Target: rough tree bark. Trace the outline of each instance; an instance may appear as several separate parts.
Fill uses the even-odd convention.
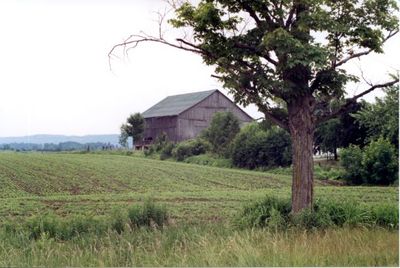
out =
[[[292,142],[293,164],[292,189],[292,213],[297,213],[306,208],[312,208],[313,200],[313,186],[314,182],[313,173],[313,140],[315,125],[315,121],[313,113],[314,100],[312,96],[306,96],[288,103],[289,127]]]

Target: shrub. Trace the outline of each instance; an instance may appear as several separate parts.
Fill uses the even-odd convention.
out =
[[[372,141],[365,149],[362,163],[367,182],[367,183],[372,184],[388,185],[394,182],[398,177],[398,160],[396,155],[396,151],[393,145],[387,140],[381,138],[376,141]]]
[[[154,204],[154,203],[150,201],[146,201],[142,206],[134,206],[130,208],[128,212],[128,216],[131,226],[136,227],[152,227],[150,226],[162,227],[166,224],[168,220],[168,216],[167,211],[165,207],[158,206]]]
[[[232,160],[234,165],[238,167],[243,167],[251,169],[259,167],[268,167],[287,166],[291,164],[291,149],[290,136],[286,131],[276,127],[271,127],[270,129],[264,130],[258,124],[254,123],[243,128],[233,141],[232,154]]]
[[[202,139],[193,139],[195,140],[190,140],[184,141],[180,143],[172,150],[172,154],[174,158],[179,161],[182,161],[186,158],[194,155],[198,155],[203,154],[210,150],[211,149],[211,145],[206,141]]]
[[[159,135],[158,135],[153,144],[148,149],[144,151],[145,156],[149,156],[154,154],[155,153],[159,153],[160,155],[160,160],[164,160],[168,158],[172,157],[172,153],[175,146],[174,143],[173,143],[169,141],[166,133],[164,132],[163,132]]]
[[[372,142],[362,150],[357,146],[351,146],[347,149],[343,149],[341,153],[341,162],[346,172],[344,178],[355,185],[363,183],[385,185],[393,184],[398,178],[398,163],[395,148],[388,141],[381,138]]]
[[[215,155],[207,154],[201,154],[203,155],[191,156],[189,157],[184,160],[185,163],[190,163],[194,164],[211,166],[216,167],[232,168],[232,163],[231,159],[222,158],[220,157],[216,157]]]
[[[168,142],[164,144],[164,145],[160,151],[160,160],[164,160],[173,156],[173,150],[175,147],[175,146],[172,142]]]
[[[374,226],[380,226],[388,228],[398,228],[399,220],[399,214],[398,207],[394,206],[378,206],[374,207],[364,206],[350,202],[335,202],[328,200],[317,200],[312,209],[307,209],[295,215],[290,214],[291,208],[290,200],[273,197],[266,197],[265,199],[247,206],[238,214],[234,220],[234,224],[240,228],[249,227],[257,227],[278,229],[294,227],[299,227],[307,229],[314,228],[326,228],[332,226],[363,226],[367,227]]]
[[[344,168],[346,172],[344,176],[345,179],[350,182],[354,184],[362,184],[364,181],[364,176],[363,171],[362,160],[363,156],[362,151],[359,147],[354,145],[351,145],[347,148],[345,148],[341,150],[341,163]]]
[[[230,144],[240,130],[240,125],[239,121],[232,112],[216,112],[213,117],[209,127],[202,133],[203,138],[209,142],[212,146],[212,151],[221,155],[227,155],[229,151]]]
[[[273,225],[275,222],[279,222],[279,226],[281,227],[287,223],[290,211],[291,211],[291,205],[290,200],[267,196],[264,200],[245,206],[243,210],[234,221],[235,225],[239,227],[265,227]]]

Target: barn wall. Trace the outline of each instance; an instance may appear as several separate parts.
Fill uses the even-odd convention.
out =
[[[216,112],[227,111],[231,111],[239,120],[242,124],[247,123],[252,121],[252,119],[220,92],[216,92],[211,95],[193,107],[184,112],[178,116],[178,124],[179,128],[178,133],[178,140],[184,140],[193,138],[200,134],[201,131],[209,126],[213,116]]]
[[[161,117],[145,118],[146,123],[146,127],[144,133],[144,138],[147,139],[151,137],[153,141],[164,131],[167,135],[169,140],[174,142],[178,141],[178,133],[177,128],[178,130],[177,124],[178,124],[177,120],[177,116],[168,116],[164,117]]]

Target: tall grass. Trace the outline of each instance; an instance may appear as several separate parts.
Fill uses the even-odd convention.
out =
[[[131,231],[141,227],[150,228],[159,228],[166,225],[169,217],[166,208],[156,204],[150,200],[146,200],[143,205],[139,205],[133,206],[126,211],[121,209],[115,210],[111,213],[111,217],[103,216],[87,216],[77,215],[71,218],[64,219],[52,213],[34,216],[30,218],[24,223],[18,224],[7,222],[1,224],[0,229],[5,233],[14,234],[21,234],[26,236],[30,239],[38,240],[44,236],[59,241],[64,240],[70,240],[80,236],[88,234],[93,235],[102,236],[109,232],[115,232],[119,234],[125,231]]]
[[[378,226],[388,228],[399,228],[399,211],[398,206],[382,204],[371,206],[361,205],[354,202],[341,202],[324,199],[315,202],[312,210],[305,210],[301,213],[294,215],[291,214],[291,203],[289,199],[284,199],[271,196],[267,196],[266,198],[257,202],[248,205],[238,214],[234,220],[235,225],[242,228],[251,227],[265,227],[279,229],[284,229],[292,227],[311,228],[325,228],[335,226],[356,226],[371,227]]]
[[[0,266],[398,266],[398,231],[392,231],[385,229],[346,228],[311,231],[292,230],[277,232],[266,229],[252,229],[240,230],[232,229],[228,226],[217,226],[172,226],[162,229],[139,229],[134,232],[123,232],[119,234],[113,231],[109,231],[103,236],[88,234],[76,237],[72,240],[60,242],[45,235],[36,240],[31,240],[22,234],[0,233]]]

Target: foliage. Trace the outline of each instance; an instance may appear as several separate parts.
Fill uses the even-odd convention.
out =
[[[123,123],[123,125],[121,125],[120,130],[119,143],[123,148],[127,148],[128,146],[128,141],[129,135],[126,129],[126,127]]]
[[[238,132],[239,134],[240,128],[239,121],[232,112],[216,112],[213,117],[209,127],[202,133],[203,138],[209,142],[212,146],[212,151],[221,155],[227,155],[230,144]]]
[[[398,160],[394,146],[388,141],[382,138],[372,142],[362,150],[357,146],[352,146],[347,149],[343,149],[341,153],[341,162],[346,171],[345,178],[354,184],[360,184],[365,183],[370,184],[387,185],[391,184],[398,179]]]
[[[358,185],[364,183],[365,181],[362,162],[363,154],[362,150],[357,146],[353,145],[349,147],[341,150],[341,163],[344,168],[346,172],[344,178],[348,181],[354,184]]]
[[[137,227],[150,227],[154,226],[160,228],[167,224],[168,218],[168,214],[166,208],[161,206],[156,205],[153,201],[148,200],[141,206],[134,206],[129,209],[128,214],[129,221],[132,226]]]
[[[232,160],[234,165],[240,167],[244,167],[252,169],[259,167],[265,167],[286,166],[291,164],[291,145],[289,135],[283,130],[277,127],[272,127],[266,131],[262,129],[259,124],[254,123],[246,126],[241,131],[236,137],[233,142],[232,155]]]
[[[324,152],[330,152],[334,153],[335,157],[335,161],[337,158],[337,150],[340,146],[341,139],[340,130],[341,124],[340,120],[336,118],[337,119],[332,119],[326,122],[325,122],[318,127],[315,134],[315,145],[313,146],[317,146],[320,151]]]
[[[125,141],[126,142],[127,137],[132,137],[133,146],[134,148],[134,143],[135,143],[141,139],[143,135],[145,127],[145,121],[143,117],[140,113],[134,113],[136,114],[132,114],[127,118],[127,122],[121,126],[121,130],[120,141],[124,142]]]
[[[354,116],[360,124],[367,128],[368,136],[369,140],[375,140],[381,137],[388,139],[397,149],[399,145],[399,139],[398,141],[399,133],[399,85],[388,88],[386,91],[386,95],[382,98],[375,98],[375,104],[366,103],[364,108],[354,114]]]
[[[160,155],[160,160],[164,160],[173,156],[173,149],[175,148],[175,144],[169,141],[166,133],[164,132],[163,132],[159,135],[158,135],[154,142],[147,151],[146,149],[145,152],[146,157],[155,153],[159,153]]]
[[[388,185],[392,183],[398,179],[398,157],[396,154],[396,149],[389,141],[382,138],[380,138],[376,141],[372,141],[364,150],[363,160],[362,163],[364,170],[367,183],[371,184]]]
[[[265,199],[248,205],[237,215],[234,221],[235,225],[241,228],[250,227],[266,227],[276,229],[286,229],[292,227],[299,227],[308,229],[313,228],[324,228],[336,226],[363,226],[368,227],[375,226],[379,226],[396,229],[399,225],[399,212],[397,206],[389,206],[385,205],[372,207],[364,206],[350,202],[339,202],[325,199],[317,200],[312,209],[305,210],[298,214],[291,214],[291,204],[289,199],[284,199],[271,196],[267,196]]]
[[[210,143],[200,138],[196,139],[194,139],[181,142],[173,149],[172,154],[175,159],[179,161],[183,161],[186,158],[192,156],[203,154],[211,150],[211,146]]]
[[[366,135],[367,129],[357,121],[354,117],[347,113],[346,113],[337,118],[331,119],[319,125],[316,129],[314,136],[314,150],[326,153],[329,152],[334,154],[334,159],[337,160],[337,149],[339,148],[348,147],[350,144],[363,146],[366,144],[367,134]],[[366,103],[354,103],[348,110],[349,113],[356,113],[360,111],[365,104]]]
[[[223,158],[210,154],[200,154],[202,155],[193,156],[189,157],[184,160],[185,163],[188,163],[202,165],[217,167],[230,168],[232,167],[232,161],[231,159]]]

